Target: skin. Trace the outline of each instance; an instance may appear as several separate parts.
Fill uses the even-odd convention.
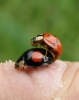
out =
[[[8,61],[10,62],[0,63],[0,100],[79,100],[79,62],[71,62],[65,61],[65,62],[60,60],[56,60],[56,61],[47,67],[47,66],[42,67],[38,67],[37,69],[26,66],[22,72],[21,70],[21,66],[19,70],[17,69],[15,69],[14,62]]]

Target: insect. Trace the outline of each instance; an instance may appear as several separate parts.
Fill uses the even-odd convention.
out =
[[[31,49],[30,49],[24,52],[15,63],[15,68],[19,68],[21,66],[23,68],[27,65],[33,68],[35,68],[39,66],[43,67],[41,66],[47,66],[47,65],[52,63],[53,61],[54,63],[54,58],[52,54],[48,51],[47,53],[47,57],[45,57],[45,54],[46,50],[42,48],[33,48]]]
[[[38,47],[36,46],[40,45],[40,48],[42,46],[46,48],[46,54],[47,56],[47,52],[49,51],[54,54],[52,55],[55,55],[55,58],[54,56],[55,60],[60,57],[60,56],[62,53],[62,45],[59,39],[55,36],[49,33],[45,33],[43,34],[37,35],[37,36],[31,39],[31,43],[34,47]]]

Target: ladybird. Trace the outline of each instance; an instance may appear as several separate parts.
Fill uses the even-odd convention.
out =
[[[24,52],[15,63],[15,68],[19,68],[21,66],[23,69],[26,65],[34,68],[35,68],[39,66],[43,67],[41,66],[47,66],[47,65],[52,63],[53,61],[54,63],[54,58],[52,54],[48,51],[47,53],[47,57],[45,57],[45,54],[46,50],[42,48],[33,48],[31,49],[30,49]]]
[[[46,56],[48,51],[49,51],[55,55],[54,59],[55,58],[54,60],[58,59],[62,53],[62,45],[60,41],[57,37],[52,34],[48,33],[44,33],[44,34],[37,35],[37,36],[31,39],[31,44],[36,47],[37,46],[39,45],[45,47],[46,49]]]

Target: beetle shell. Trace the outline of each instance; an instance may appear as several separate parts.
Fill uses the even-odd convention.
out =
[[[49,51],[55,55],[55,60],[59,58],[62,53],[62,44],[58,38],[52,34],[48,33],[46,33],[38,35],[32,39],[31,40],[31,44],[34,46],[38,46],[38,44],[41,46],[45,47],[47,50],[48,51]]]
[[[62,44],[59,39],[55,36],[51,34],[50,34],[46,33],[48,34],[43,34],[44,36],[44,42],[46,43],[48,50],[52,51],[55,55],[55,59],[57,59],[62,53]]]
[[[47,57],[45,54],[46,50],[42,48],[33,48],[31,49],[30,49],[24,52],[19,58],[16,62],[15,64],[15,68],[19,68],[20,66],[24,66],[23,67],[27,65],[27,66],[35,68],[39,66],[42,66],[40,67],[45,66],[52,63],[53,61],[54,63],[54,58],[52,54],[48,51],[47,53]]]

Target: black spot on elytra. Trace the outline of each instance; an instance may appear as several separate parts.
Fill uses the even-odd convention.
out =
[[[59,42],[56,38],[56,43],[60,43]]]
[[[51,44],[53,45],[54,48],[56,44],[55,43]]]

